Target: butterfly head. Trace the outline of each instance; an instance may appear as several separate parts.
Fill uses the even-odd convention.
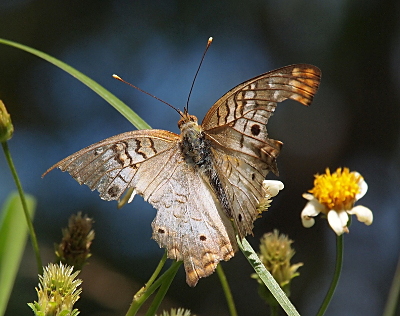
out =
[[[188,129],[197,129],[199,128],[198,121],[197,117],[193,115],[189,115],[186,110],[185,112],[180,112],[181,118],[178,122],[178,128],[183,132]]]

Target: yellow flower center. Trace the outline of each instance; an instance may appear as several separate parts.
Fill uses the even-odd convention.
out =
[[[362,176],[354,172],[350,172],[348,168],[343,169],[339,168],[332,175],[328,167],[326,170],[326,174],[315,176],[314,184],[314,188],[309,191],[319,202],[327,207],[327,210],[350,210],[353,206],[356,199],[356,196],[361,190],[358,184],[363,179]]]

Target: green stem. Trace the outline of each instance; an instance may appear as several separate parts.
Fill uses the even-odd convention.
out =
[[[336,263],[334,275],[329,289],[321,306],[317,314],[317,316],[323,316],[326,311],[331,301],[337,286],[340,276],[343,263],[343,254],[344,246],[343,235],[341,235],[336,237]]]
[[[180,265],[181,264],[177,264],[175,267],[171,266],[172,270],[170,277],[166,278],[160,287],[150,307],[145,315],[146,316],[151,316],[155,315],[170,286],[177,272]]]
[[[300,315],[294,306],[290,301],[282,289],[273,277],[270,272],[266,269],[264,265],[260,260],[258,256],[252,248],[245,238],[241,239],[236,234],[237,241],[240,249],[262,281],[266,285],[268,289],[278,302],[279,304],[289,316],[300,316]]]
[[[134,295],[134,300],[138,300],[143,293],[151,286],[159,274],[163,267],[167,259],[167,251],[165,250],[164,254],[154,272],[147,283]]]
[[[126,312],[126,316],[134,316],[147,299],[152,295],[157,288],[161,286],[161,285],[164,281],[169,279],[173,279],[179,267],[182,263],[181,261],[177,262],[174,262],[168,270],[164,272],[164,274],[159,277],[153,284],[136,299],[134,299],[127,313]]]
[[[38,274],[43,274],[43,267],[36,235],[28,210],[24,192],[16,170],[11,155],[7,142],[2,142],[3,150],[14,180],[16,184],[20,197],[26,220],[30,234],[32,245],[35,253],[38,269]]]
[[[219,263],[216,269],[219,278],[225,295],[227,303],[230,313],[231,316],[236,316],[238,315],[230,288],[225,274],[221,265],[221,263]]]
[[[396,312],[396,308],[398,303],[400,292],[400,256],[399,258],[396,270],[390,290],[383,315],[384,316],[394,316]]]

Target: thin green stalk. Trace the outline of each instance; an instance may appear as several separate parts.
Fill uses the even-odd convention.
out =
[[[397,308],[400,292],[400,256],[399,258],[396,270],[391,287],[390,289],[388,298],[386,303],[385,308],[383,315],[384,316],[394,316],[396,311],[396,306]]]
[[[146,316],[151,316],[155,315],[170,286],[177,272],[180,265],[181,264],[174,265],[171,266],[172,269],[170,277],[165,279],[158,291],[150,307],[145,315]]]
[[[336,263],[334,275],[329,289],[321,306],[317,314],[317,316],[323,316],[326,311],[331,301],[337,286],[340,276],[342,268],[343,262],[343,256],[344,246],[343,235],[341,235],[336,237]]]
[[[166,271],[138,298],[133,300],[133,301],[127,313],[126,312],[126,316],[134,316],[147,299],[152,295],[157,288],[161,286],[162,283],[170,278],[173,279],[179,267],[182,263],[183,262],[179,261],[173,263],[170,268]]]
[[[11,155],[7,142],[2,142],[3,150],[14,180],[16,184],[20,197],[25,217],[28,227],[31,239],[32,245],[34,250],[38,268],[38,274],[43,274],[43,267],[36,235],[29,213],[26,201],[24,192],[16,170]]]
[[[154,272],[147,283],[134,295],[134,300],[135,300],[139,299],[142,294],[150,287],[158,276],[162,269],[167,259],[167,252],[165,249],[164,254]]]
[[[258,256],[250,245],[245,238],[241,239],[238,235],[236,235],[237,241],[240,249],[251,265],[260,278],[274,297],[275,297],[279,304],[289,316],[300,316],[300,315],[294,306],[290,301],[282,289],[273,277],[260,260]]]
[[[238,315],[230,288],[225,274],[221,265],[221,263],[219,263],[216,269],[217,271],[218,276],[220,280],[225,296],[229,310],[231,316],[236,316]]]

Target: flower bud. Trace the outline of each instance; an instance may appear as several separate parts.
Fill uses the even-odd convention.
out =
[[[11,138],[13,134],[14,129],[13,125],[11,121],[10,115],[7,110],[3,102],[0,99],[0,141],[1,143],[5,142]]]

